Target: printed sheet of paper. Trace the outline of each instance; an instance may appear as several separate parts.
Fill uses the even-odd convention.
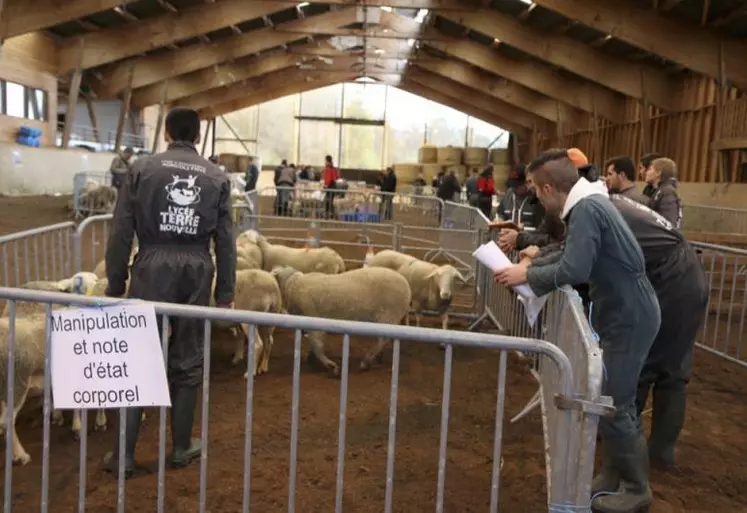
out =
[[[484,265],[490,269],[495,273],[513,265],[511,261],[497,245],[494,240],[482,245],[473,252],[473,256]],[[512,288],[519,296],[519,300],[523,303],[529,324],[533,327],[536,323],[539,314],[547,300],[547,294],[538,299],[528,284],[524,284]]]
[[[101,308],[87,308],[53,311],[51,322],[51,368],[54,405],[56,409],[89,409],[131,407],[171,406],[170,397],[155,310],[152,305],[133,303]]]

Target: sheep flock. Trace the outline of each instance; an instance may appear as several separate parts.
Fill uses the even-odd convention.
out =
[[[462,274],[451,265],[437,265],[391,249],[374,253],[370,247],[362,268],[348,270],[341,255],[329,247],[297,248],[271,243],[257,231],[249,230],[240,234],[236,240],[237,263],[234,308],[240,310],[389,324],[408,324],[411,311],[418,326],[424,310],[439,312],[443,330],[448,328],[449,310],[455,290],[455,280],[467,283]],[[46,305],[19,301],[16,305],[16,335],[13,425],[10,430],[13,441],[13,462],[22,465],[31,461],[16,434],[15,419],[27,399],[43,394],[46,332]],[[107,284],[105,263],[102,259],[92,272],[82,272],[59,282],[37,281],[24,284],[22,288],[99,296],[104,296]],[[254,351],[253,374],[257,376],[268,372],[275,327],[257,326],[253,337]],[[8,364],[9,314],[7,305],[0,319],[0,396],[4,412]],[[311,348],[309,356],[322,364],[333,377],[339,375],[339,366],[324,353],[324,332],[305,333]],[[236,343],[232,363],[236,365],[244,360],[249,326],[215,321],[215,328],[232,330]],[[386,341],[380,337],[359,365],[363,371],[380,362]],[[105,411],[101,410],[95,415],[94,430],[105,431],[107,423]],[[72,431],[77,439],[81,430],[80,414],[75,411],[72,420]],[[54,410],[52,418],[55,425],[63,425],[62,412]],[[0,418],[0,431],[7,431],[4,414]],[[138,249],[133,248],[130,260],[131,264]]]

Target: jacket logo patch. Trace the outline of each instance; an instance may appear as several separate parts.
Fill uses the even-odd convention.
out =
[[[167,200],[179,206],[188,206],[199,202],[201,187],[195,185],[196,177],[191,175],[185,179],[177,175],[173,175],[173,182],[165,187],[167,194]]]
[[[171,204],[166,211],[160,212],[160,224],[159,228],[161,232],[169,232],[181,235],[196,235],[200,222],[200,217],[192,206],[199,203],[201,187],[195,185],[196,177],[191,176],[184,178],[174,174],[173,181],[165,187],[167,201]]]

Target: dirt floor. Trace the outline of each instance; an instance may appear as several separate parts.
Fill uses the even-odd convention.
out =
[[[698,350],[691,387],[687,422],[679,447],[677,469],[668,474],[653,472],[652,481],[655,497],[652,513],[709,512],[730,513],[747,512],[747,446],[743,442],[747,424],[747,371]],[[498,353],[462,349],[455,351],[446,478],[446,513],[485,512],[489,504]],[[435,505],[444,353],[436,348],[403,342],[401,359],[395,467],[394,511],[410,513],[432,511]],[[356,368],[370,341],[353,338],[345,467],[344,510],[359,513],[382,512],[384,500],[391,355],[388,351],[383,365],[361,374]],[[251,484],[252,511],[278,513],[287,510],[293,354],[293,333],[278,331],[269,373],[255,381]],[[244,453],[245,383],[242,369],[230,365],[232,342],[228,333],[215,333],[209,419],[208,512],[232,513],[241,511]],[[305,362],[302,367],[296,510],[302,513],[328,512],[334,509],[339,383]],[[538,412],[516,425],[505,425],[503,448],[504,465],[501,475],[501,511],[508,513],[539,512],[545,510],[544,450]],[[67,427],[52,429],[49,511],[64,513],[76,511],[78,476],[78,446]],[[39,508],[42,440],[40,412],[30,411],[19,420],[19,433],[33,462],[13,470],[13,511],[25,513]],[[65,220],[67,198],[0,198],[0,235]],[[113,445],[115,433],[89,434],[86,511],[103,513],[116,512],[116,480],[98,469],[102,457]],[[166,511],[190,513],[198,510],[199,465],[180,471],[167,471]],[[516,414],[536,389],[525,365],[511,355],[507,380],[506,417]],[[154,511],[157,497],[156,475],[146,475],[127,482],[126,512]],[[142,428],[137,454],[142,463],[155,469],[158,446],[158,412],[152,411]],[[84,246],[86,266],[103,254],[101,230],[93,243],[87,240]],[[339,360],[341,353],[339,337],[329,338],[328,355]],[[345,258],[362,259],[360,247],[354,247]],[[349,232],[338,235],[345,242],[355,239]]]

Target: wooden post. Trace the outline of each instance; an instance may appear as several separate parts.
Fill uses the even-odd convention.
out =
[[[206,130],[203,136],[203,143],[201,152],[201,156],[205,156],[206,149],[208,144],[208,136],[211,130],[211,125],[213,125],[212,128],[213,132],[215,129],[214,125],[215,117],[209,119],[206,126]]]
[[[598,116],[594,91],[592,90],[591,94],[592,96],[592,134],[592,161],[597,163],[602,164],[602,157],[599,144],[598,123]]]
[[[726,70],[724,52],[724,44],[723,39],[719,39],[718,68],[719,74],[718,78],[717,103],[716,107],[715,132],[714,137],[715,141],[719,141],[722,137],[724,117],[724,108],[726,101],[726,95],[728,94]],[[715,177],[709,177],[709,181],[727,181],[726,177],[724,153],[722,150],[717,150],[717,172]]]
[[[217,121],[215,117],[213,117],[212,124],[212,136],[211,155],[215,155],[216,151],[216,133]],[[220,117],[228,126],[227,122],[223,116]],[[242,144],[249,154],[248,150],[242,140]],[[231,130],[235,133],[232,127]]]
[[[75,114],[79,96],[83,70],[82,65],[84,42],[82,37],[79,46],[79,50],[77,66],[73,74],[70,84],[68,95],[68,99],[67,110],[61,143],[61,147],[64,149],[68,148],[72,132],[72,128],[75,121]]]
[[[93,103],[90,96],[86,95],[85,99],[92,127],[94,140],[98,143],[101,143],[101,140],[97,124],[97,120]]]
[[[154,133],[154,137],[152,147],[152,153],[155,154],[159,143],[160,133],[162,129],[165,116],[166,104],[169,83],[168,78],[164,83],[162,90],[162,94],[160,102],[156,127]]]
[[[646,89],[645,78],[642,66],[640,69],[640,80],[642,96],[640,104],[640,118],[639,120],[641,125],[640,142],[640,153],[644,154],[652,150],[651,132],[650,123],[650,103],[649,105]]]
[[[115,153],[119,152],[122,140],[125,123],[128,117],[131,103],[132,93],[132,85],[134,73],[134,60],[130,67],[127,87],[124,93],[122,104],[118,120],[114,146],[113,150]]]

